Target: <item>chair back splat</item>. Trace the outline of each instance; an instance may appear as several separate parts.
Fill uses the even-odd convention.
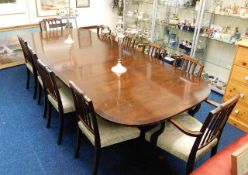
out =
[[[98,25],[99,31],[99,35],[110,35],[111,34],[111,30],[109,26],[104,25],[100,25],[99,27]]]
[[[136,43],[135,39],[131,37],[127,36],[126,35],[123,39],[122,44],[124,47],[130,48],[134,48]]]
[[[111,41],[111,31],[110,27],[109,27],[105,25],[102,25],[98,26],[97,32],[98,36],[101,40]]]
[[[217,143],[213,152],[212,150],[212,155],[216,154],[218,144],[223,130],[226,123],[231,113],[238,101],[241,95],[237,95],[233,97],[233,98],[217,107],[217,108],[211,111],[210,112],[207,118],[203,124],[201,129],[200,131],[202,134],[196,138],[196,139],[191,152],[188,159],[188,162],[194,162],[196,155],[197,151],[204,148],[206,146],[212,142],[217,139]],[[192,171],[193,167],[189,166],[187,169],[187,174],[188,174]]]
[[[176,57],[173,66],[174,64],[174,67],[181,70],[186,72],[191,75],[198,77],[198,78],[201,77],[201,76],[204,66],[198,59],[191,57],[187,55],[181,55],[183,56]]]
[[[216,138],[219,139],[221,135],[223,129],[233,109],[238,101],[239,97],[239,95],[237,95],[225,103],[222,104],[218,107],[210,112],[208,116],[201,129],[201,131],[203,134],[201,140],[199,137],[198,141],[196,141],[195,145],[199,144],[198,149],[200,149],[207,145],[210,142]]]
[[[38,65],[38,61],[37,63],[38,59],[37,54],[31,49],[33,48],[28,47],[29,51],[30,54],[35,68],[37,76],[41,75],[39,74],[39,70],[37,69],[39,69]]]
[[[18,38],[20,44],[23,51],[24,58],[26,63],[28,62],[29,63],[32,65],[33,65],[32,57],[29,52],[28,47],[28,46],[27,42],[23,40],[19,35]]]
[[[151,42],[148,46],[147,52],[149,56],[160,60],[163,60],[164,55],[166,51],[165,48],[164,48],[160,45],[152,43]]]
[[[48,19],[43,19],[43,20],[39,22],[39,24],[41,32],[46,31],[61,29],[62,31],[64,24],[63,26],[62,19],[58,18],[46,18]]]
[[[76,112],[79,120],[84,123],[84,124],[87,128],[95,137],[95,142],[99,144],[100,144],[100,139],[96,115],[92,101],[85,95],[84,94],[71,80],[69,83],[70,88],[72,92],[75,105]]]
[[[63,108],[60,95],[58,89],[56,82],[54,71],[53,73],[39,58],[37,62],[38,63],[39,71],[41,77],[43,82],[44,82],[47,94],[48,95],[49,95],[53,98],[58,102],[58,108],[63,111]]]

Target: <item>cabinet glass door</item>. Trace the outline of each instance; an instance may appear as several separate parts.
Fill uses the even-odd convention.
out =
[[[157,3],[156,19],[155,28],[155,42],[165,47],[168,54],[167,58],[171,58],[174,55],[180,55],[184,54],[191,55],[192,47],[196,24],[198,14],[199,10],[199,3],[192,2],[180,0],[177,1],[173,0],[158,0]]]
[[[225,89],[225,84],[227,83],[234,56],[235,56],[236,47],[235,43],[241,39],[247,37],[248,33],[248,0],[206,0],[202,22],[201,27],[202,31],[196,45],[195,57],[201,60],[205,64],[204,71],[205,71],[204,78],[205,78],[211,81],[212,89],[223,94]]]
[[[128,35],[139,36],[139,37],[149,41],[151,40],[152,24],[153,14],[153,10],[154,0],[127,0],[125,1],[124,20],[124,25],[125,33]]]

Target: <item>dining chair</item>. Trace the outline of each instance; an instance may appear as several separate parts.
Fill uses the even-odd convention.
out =
[[[211,150],[211,156],[215,155],[217,151],[219,141],[224,127],[229,117],[229,116],[239,99],[240,95],[233,96],[233,98],[226,102],[221,104],[207,100],[208,103],[217,107],[211,111],[210,111],[203,124],[195,118],[186,113],[179,114],[178,116],[173,117],[167,121],[161,123],[161,125],[147,132],[146,131],[145,139],[149,142],[166,151],[184,161],[187,162],[186,171],[186,175],[190,174],[193,170],[195,161],[202,157],[206,153]]]
[[[38,104],[40,104],[41,100],[42,91],[44,91],[45,96],[44,101],[45,102],[44,105],[44,110],[43,115],[44,119],[46,117],[47,105],[47,98],[46,94],[44,81],[42,80],[41,75],[41,71],[39,66],[38,65],[38,61],[37,63],[38,58],[36,54],[32,49],[31,47],[28,47],[29,52],[31,55],[31,57],[33,61],[36,72],[37,77],[39,86],[37,87],[39,87],[39,91]]]
[[[74,113],[75,109],[72,95],[70,89],[65,85],[59,88],[56,82],[56,77],[54,73],[39,59],[38,59],[37,63],[39,68],[41,78],[45,85],[44,87],[45,87],[47,98],[48,109],[48,113],[47,128],[50,128],[51,118],[51,113],[52,107],[58,111],[59,115],[59,131],[57,140],[57,144],[60,145],[62,140],[64,124],[64,116],[66,116],[66,114]]]
[[[46,18],[44,19],[39,22],[40,30],[41,32],[46,31],[56,30],[61,29],[62,31],[64,24],[63,26],[62,19],[60,18]]]
[[[187,78],[188,79],[192,79],[193,77],[197,78],[201,78],[202,73],[204,68],[204,65],[197,59],[193,57],[186,55],[179,55],[181,56],[176,56],[173,65],[175,69],[177,69],[181,70],[187,74],[185,75]],[[192,115],[194,115],[200,109],[201,105],[202,104],[199,104],[189,109],[189,113]]]
[[[26,67],[27,77],[26,85],[26,89],[29,89],[30,79],[30,74],[33,74],[34,82],[34,92],[33,97],[35,100],[37,93],[37,77],[35,67],[33,62],[32,57],[29,51],[28,47],[28,43],[25,41],[19,36],[18,35],[18,39],[22,49],[24,57]]]
[[[100,25],[93,25],[91,26],[84,26],[79,28],[81,29],[85,29],[90,30],[97,33],[97,35],[100,39],[105,40],[112,42],[115,40],[115,35],[112,34],[110,28],[108,26]],[[103,31],[104,29],[102,28],[106,28],[105,30],[105,34]]]
[[[38,81],[39,85],[39,89],[38,104],[42,103],[41,102],[42,91],[43,93],[44,91],[44,105],[45,103],[44,108],[44,112],[43,116],[44,118],[46,117],[47,105],[47,99],[44,80],[43,80],[41,75],[42,71],[38,65],[38,57],[37,55],[30,46],[28,46],[28,50],[30,54],[35,68]],[[56,83],[58,87],[59,88],[64,86],[64,84],[61,80],[56,77],[56,79],[55,77]]]
[[[92,31],[96,31],[97,34],[100,39],[103,40],[113,42],[115,39],[115,35],[112,34],[111,31],[110,27],[109,27],[105,25],[93,25],[89,26],[84,26],[79,28],[82,29],[87,29]]]
[[[98,28],[98,35],[100,39],[105,40],[111,41],[111,30],[109,26],[103,25],[99,25]]]
[[[197,59],[193,57],[186,55],[179,55],[181,56],[176,56],[173,65],[175,69],[183,70],[181,71],[187,74],[185,75],[187,79],[192,79],[193,77],[197,78],[201,78],[202,73],[204,68],[204,65]],[[198,112],[201,106],[201,103],[200,103],[188,110],[188,113],[193,116],[195,114]]]
[[[150,43],[147,47],[147,49],[145,51],[149,56],[155,58],[159,60],[162,60],[163,62],[163,58],[166,51],[165,48],[158,44],[152,43]]]
[[[97,174],[100,156],[100,152],[102,148],[139,137],[140,133],[139,129],[135,127],[124,126],[107,121],[103,119],[95,113],[95,111],[92,100],[85,95],[71,80],[69,83],[72,92],[76,110],[76,113],[78,118],[77,139],[75,157],[77,158],[79,155],[82,134],[85,135],[95,148],[95,154],[93,170],[92,174],[95,175]]]
[[[194,76],[198,78],[200,78],[202,74],[204,66],[199,60],[193,57],[187,55],[183,55],[181,56],[175,57],[175,62],[174,60],[173,66],[178,69],[182,70],[190,75]]]
[[[128,36],[126,36],[123,38],[122,45],[127,48],[131,48],[134,49],[136,40],[135,39],[135,38]]]
[[[99,34],[101,35],[106,34],[110,35],[111,34],[111,30],[109,26],[105,25],[101,25],[97,26],[99,27]]]

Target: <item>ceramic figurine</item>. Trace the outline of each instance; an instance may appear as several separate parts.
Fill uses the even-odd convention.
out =
[[[214,13],[219,14],[222,6],[223,5],[223,1],[221,0],[214,0],[213,4],[214,8]]]
[[[238,11],[239,7],[235,5],[234,5],[232,9],[234,15],[238,14]]]
[[[177,35],[173,33],[170,33],[169,38],[169,46],[173,48],[177,47],[178,39]]]
[[[177,14],[173,14],[171,18],[169,19],[169,23],[173,25],[178,25],[179,23],[179,18]]]
[[[248,37],[248,29],[247,27],[245,34],[246,37]]]
[[[235,29],[235,31],[234,35],[231,36],[230,41],[231,43],[235,43],[237,41],[241,38],[241,33],[240,35],[239,31],[237,26]]]

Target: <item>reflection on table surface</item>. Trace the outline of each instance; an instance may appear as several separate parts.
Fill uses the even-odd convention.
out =
[[[67,31],[62,31],[60,36],[58,35],[48,37],[44,37],[39,33],[34,33],[23,36],[37,53],[38,57],[44,61],[55,73],[59,77],[67,84],[71,80],[75,82],[93,101],[95,107],[98,114],[108,120],[118,123],[130,125],[143,125],[161,121],[182,112],[206,99],[210,93],[210,89],[205,81],[191,77],[183,72],[175,69],[170,65],[163,63],[140,52],[129,49],[122,49],[122,64],[129,70],[120,76],[113,73],[110,69],[117,63],[118,53],[118,47],[117,43],[100,40],[94,32],[87,30],[72,30],[72,36],[75,42],[71,45],[63,44],[67,36]]]

